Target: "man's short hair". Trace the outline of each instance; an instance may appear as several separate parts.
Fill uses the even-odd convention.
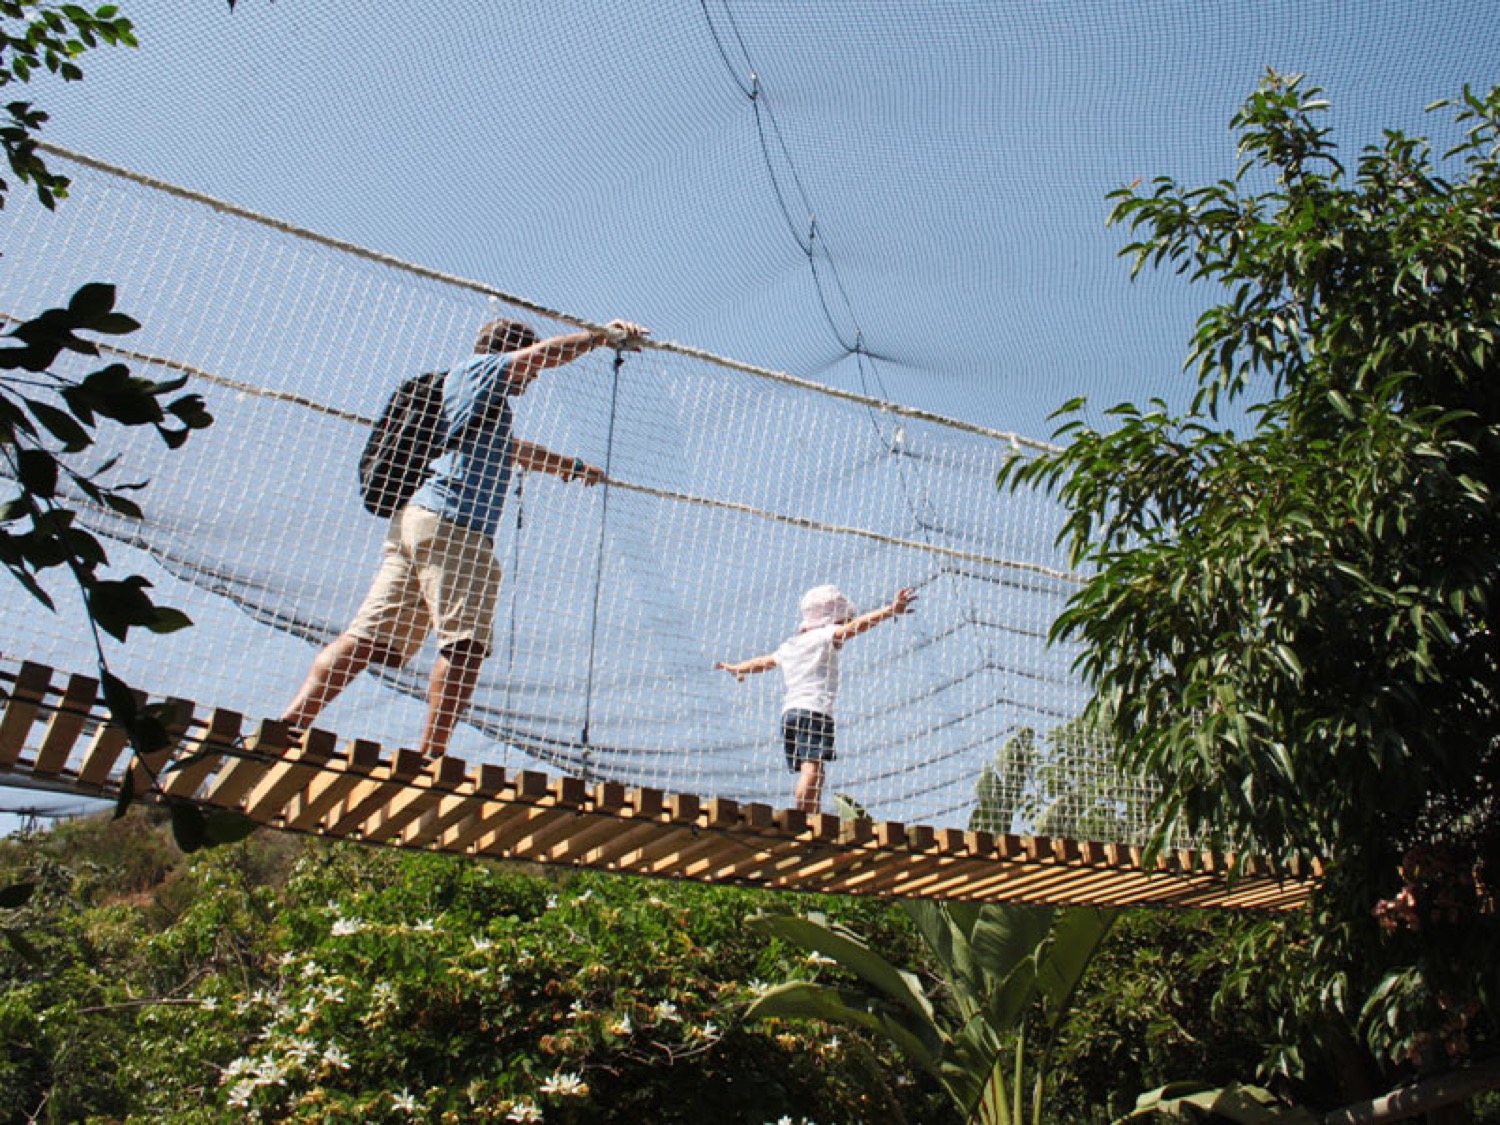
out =
[[[498,319],[483,326],[478,333],[475,344],[475,352],[481,354],[507,354],[528,347],[537,342],[537,337],[530,327],[519,321],[507,319]]]

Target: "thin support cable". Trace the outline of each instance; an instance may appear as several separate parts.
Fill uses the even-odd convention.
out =
[[[512,554],[511,589],[511,609],[507,643],[507,663],[504,714],[515,715],[514,698],[514,686],[516,674],[517,619],[520,606],[519,591],[521,543],[524,532],[524,502],[525,472],[517,474],[515,502],[516,520]],[[511,742],[507,738],[503,765],[508,767]]]
[[[609,420],[607,432],[600,525],[590,621],[589,651],[585,692],[585,708],[581,739],[584,757],[582,776],[588,779],[592,773],[589,757],[591,713],[596,661],[599,609],[610,494],[610,480],[613,468],[612,462],[617,413],[619,383],[624,354],[622,348],[616,348],[613,360]]]

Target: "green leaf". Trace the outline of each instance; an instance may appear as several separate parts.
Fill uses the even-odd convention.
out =
[[[104,283],[89,283],[80,287],[73,295],[69,302],[68,309],[82,323],[104,316],[113,310],[116,294],[114,285]]]
[[[23,882],[0,887],[0,909],[15,909],[24,905],[31,899],[37,888],[37,884],[32,882]]]
[[[920,983],[914,975],[896,968],[843,927],[824,925],[809,918],[795,915],[759,915],[746,920],[750,927],[828,956],[894,1000],[920,1021],[932,1023],[933,1007],[922,991]]]
[[[38,965],[42,963],[41,954],[21,932],[9,927],[3,927],[0,931],[4,936],[7,943],[17,955],[32,965]]]
[[[248,837],[260,827],[259,823],[238,812],[218,810],[206,811],[185,802],[173,802],[168,806],[174,838],[182,851],[190,854],[203,848],[221,846],[238,842]]]
[[[93,437],[71,414],[47,403],[29,399],[23,399],[27,408],[40,424],[63,444],[64,452],[73,453],[81,451],[93,444]]]

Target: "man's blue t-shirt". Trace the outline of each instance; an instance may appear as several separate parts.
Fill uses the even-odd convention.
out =
[[[443,389],[443,432],[450,446],[433,464],[430,476],[409,501],[462,526],[494,536],[500,521],[513,464],[512,417],[507,397],[508,355],[477,355],[447,372]],[[481,417],[491,419],[485,424],[470,425],[471,420]]]

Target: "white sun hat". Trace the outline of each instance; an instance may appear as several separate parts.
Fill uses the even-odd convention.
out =
[[[855,616],[854,606],[835,585],[820,585],[809,590],[802,596],[799,606],[802,617],[801,632],[828,625],[843,624]]]

